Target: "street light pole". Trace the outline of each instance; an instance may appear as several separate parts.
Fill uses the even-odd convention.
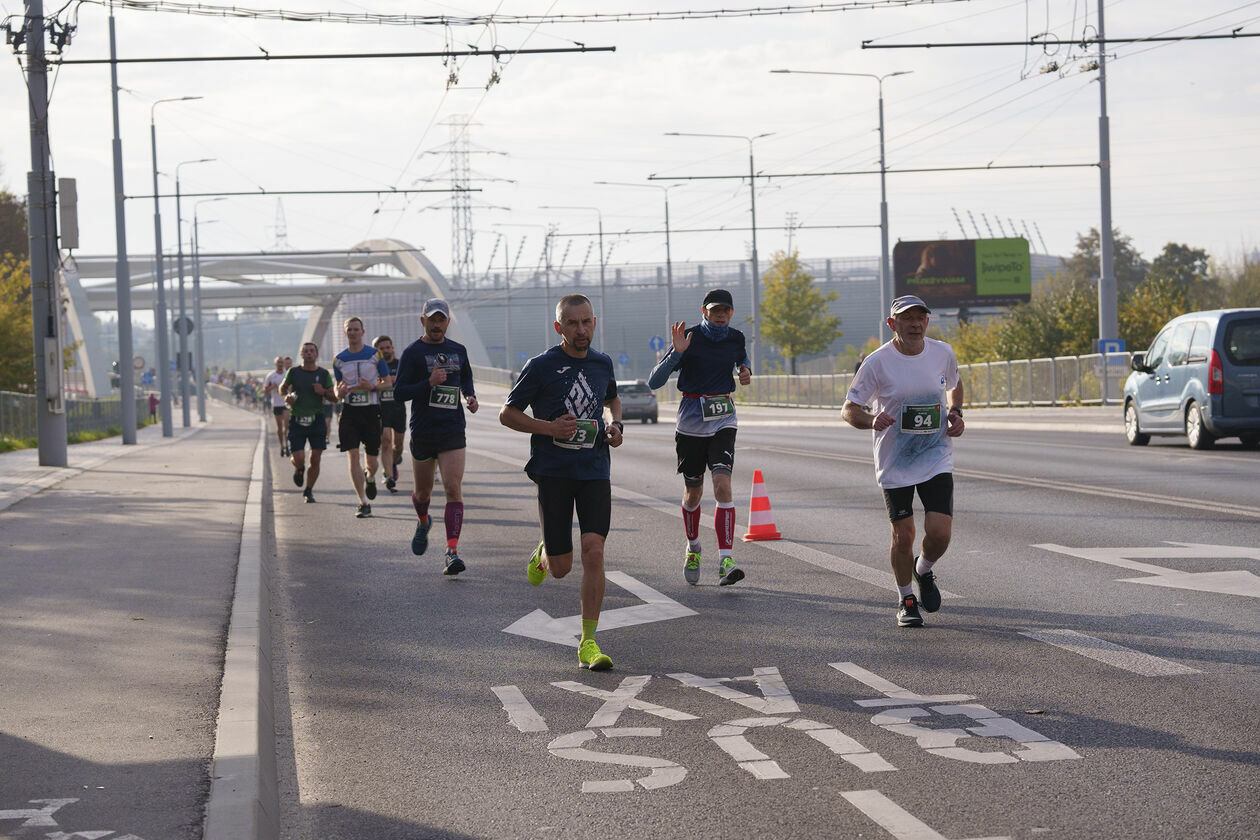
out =
[[[198,209],[201,204],[227,200],[223,197],[200,200],[194,204],[193,237],[193,281],[194,315],[196,336],[195,349],[195,365],[197,372],[196,381],[198,413],[199,421],[203,423],[207,421],[204,373],[205,369],[201,287],[201,277],[199,257],[199,228]]]
[[[541,205],[540,209],[588,210],[596,212],[598,218],[598,240],[600,267],[600,298],[597,324],[604,322],[605,280],[604,240],[603,235],[602,213],[599,208],[592,206],[561,206]]]
[[[115,22],[112,4],[109,11],[110,72],[113,131],[112,148],[116,236],[116,290],[119,351],[120,403],[123,445],[135,445],[137,441],[137,416],[135,394],[135,381],[130,274],[126,235],[125,212],[125,197],[119,117],[116,36]]]
[[[749,353],[753,374],[760,374],[759,329],[759,289],[760,281],[756,222],[755,191],[754,141],[770,136],[772,132],[751,136],[723,134],[677,132],[666,132],[667,136],[701,137],[708,138],[743,139],[749,144],[750,199],[752,242],[752,304],[751,311],[752,333],[749,349]]]
[[[186,308],[184,262],[182,228],[181,191],[179,169],[186,165],[210,162],[215,159],[198,159],[179,163],[176,167],[177,245],[178,290],[179,306],[179,319],[177,333],[179,337],[179,360],[177,364],[183,428],[187,428],[191,425],[189,397],[188,360],[188,322]]]
[[[154,209],[155,246],[154,259],[154,277],[156,285],[156,293],[154,311],[156,337],[158,353],[158,376],[160,396],[160,412],[163,437],[173,436],[170,402],[169,350],[167,316],[163,272],[161,227],[156,144],[155,110],[161,103],[201,99],[200,95],[158,99],[151,107],[151,143]]]
[[[881,75],[874,74],[831,71],[806,71],[780,69],[769,71],[773,73],[786,73],[861,77],[876,79],[878,86],[878,120],[880,188],[881,199],[880,204],[881,253],[880,270],[880,333],[881,341],[888,337],[884,315],[888,310],[888,301],[891,296],[891,282],[892,276],[889,251],[889,229],[886,193],[886,175],[884,101],[882,91],[882,84],[884,79],[908,74],[914,71],[897,71]]]
[[[645,187],[659,189],[664,192],[664,206],[666,257],[666,300],[665,315],[666,319],[665,334],[668,334],[672,326],[672,292],[673,286],[670,229],[669,190],[679,184],[664,185],[621,182],[596,181],[595,184],[634,187]]]

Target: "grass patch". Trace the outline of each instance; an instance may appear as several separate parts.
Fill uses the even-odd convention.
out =
[[[104,429],[90,430],[74,433],[67,436],[67,443],[74,444],[94,441],[121,435],[122,433],[121,427],[117,426],[109,426]]]
[[[18,438],[0,437],[0,453],[24,449],[38,448],[38,442],[36,438]]]

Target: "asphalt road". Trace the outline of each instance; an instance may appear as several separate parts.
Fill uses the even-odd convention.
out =
[[[422,558],[411,556],[410,478],[374,501],[375,518],[356,521],[343,454],[327,452],[315,505],[304,505],[272,443],[277,573],[275,669],[284,837],[293,838],[863,837],[868,838],[1236,838],[1253,835],[1260,816],[1260,610],[1260,454],[1229,445],[1201,454],[1172,439],[1133,449],[1117,434],[975,428],[956,443],[955,542],[937,570],[946,601],[921,629],[899,629],[887,557],[888,524],[871,466],[869,437],[819,413],[742,409],[735,476],[739,534],[744,531],[753,469],[762,469],[782,542],[736,544],[747,579],[734,587],[717,587],[711,497],[704,504],[702,585],[685,585],[671,423],[626,426],[626,444],[613,455],[613,528],[607,550],[610,577],[599,639],[617,667],[601,674],[578,670],[574,646],[503,631],[538,610],[557,620],[576,615],[578,574],[529,588],[523,567],[539,535],[533,486],[521,471],[528,438],[498,426],[495,406],[485,404],[470,425],[462,576],[443,577],[438,547]],[[535,635],[562,636],[566,624],[534,617]]]

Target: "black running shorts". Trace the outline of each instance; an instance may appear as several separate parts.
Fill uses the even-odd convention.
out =
[[[887,488],[883,490],[890,521],[894,522],[913,516],[913,500],[916,489],[925,511],[945,514],[952,517],[953,487],[953,477],[951,472],[937,474],[921,484],[897,488]]]
[[[327,427],[324,415],[321,413],[308,418],[304,417],[293,417],[289,425],[288,434],[288,442],[293,452],[301,452],[308,443],[313,451],[321,451],[326,449],[327,441]]]
[[[434,437],[418,437],[413,433],[410,439],[410,449],[413,459],[419,461],[425,461],[433,459],[443,452],[466,448],[466,435],[464,430],[444,436]]]
[[[720,430],[710,437],[701,437],[688,435],[676,432],[675,438],[678,461],[677,472],[683,475],[685,487],[702,487],[706,468],[714,474],[730,475],[733,469],[735,441],[737,429],[732,426]]]
[[[573,553],[572,531],[573,517],[576,508],[580,534],[593,533],[606,538],[610,527],[611,503],[611,485],[609,479],[583,480],[537,475],[530,473],[529,477],[537,484],[539,514],[545,548],[548,557]]]
[[[361,444],[368,455],[374,457],[379,455],[381,436],[381,419],[379,406],[374,405],[362,406],[344,405],[341,411],[338,427],[339,447],[340,451],[355,451]]]
[[[394,401],[381,403],[381,413],[382,427],[392,429],[398,434],[404,433],[406,429],[406,408],[405,403]]]

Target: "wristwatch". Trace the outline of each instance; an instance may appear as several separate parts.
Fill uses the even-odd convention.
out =
[[[620,432],[624,433],[624,423],[619,420],[613,420],[610,425],[614,425],[617,426]]]
[[[961,417],[963,413],[962,409],[958,407],[951,407],[947,413],[957,413]]]

